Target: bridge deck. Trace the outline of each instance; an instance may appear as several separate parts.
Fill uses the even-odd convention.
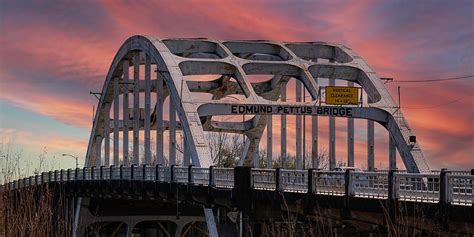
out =
[[[252,168],[250,174],[249,187],[255,190],[262,190],[295,193],[311,193],[321,195],[346,196],[374,199],[389,199],[405,201],[436,203],[442,203],[454,205],[472,206],[474,202],[473,187],[474,176],[467,172],[455,172],[443,171],[438,174],[433,173],[427,174],[402,173],[394,172],[362,172],[349,170],[345,172],[315,170],[261,169]],[[53,182],[90,181],[109,181],[120,180],[158,182],[188,184],[198,186],[207,186],[224,189],[233,189],[237,185],[243,185],[236,182],[234,169],[212,167],[208,168],[171,166],[172,167],[156,166],[132,166],[128,167],[124,166],[117,167],[113,166],[96,168],[90,167],[79,169],[60,170],[48,172],[11,182],[1,187],[2,190],[6,189],[10,190]]]

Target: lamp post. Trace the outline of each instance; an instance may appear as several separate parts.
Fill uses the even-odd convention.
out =
[[[70,154],[62,154],[62,156],[68,156],[74,158],[76,162],[76,170],[78,167],[78,157]]]

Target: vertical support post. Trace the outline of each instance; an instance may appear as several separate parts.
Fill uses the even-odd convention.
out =
[[[184,134],[184,130],[183,132],[183,155],[184,165],[187,166],[191,164],[191,159],[190,154],[188,148],[187,139],[185,135]]]
[[[175,182],[175,174],[174,170],[175,168],[175,164],[171,164],[170,167],[170,182]]]
[[[189,165],[188,168],[188,183],[190,184],[194,183],[193,168],[192,170],[193,166],[194,165]]]
[[[317,169],[319,166],[318,147],[318,116],[313,114],[311,118],[312,120],[311,124],[312,128],[312,167],[313,169]]]
[[[267,168],[271,168],[273,167],[272,158],[273,157],[272,146],[273,141],[272,138],[272,115],[270,114],[268,115],[267,116]]]
[[[215,185],[214,180],[214,176],[213,171],[214,167],[212,164],[209,168],[209,185],[210,187],[214,187]]]
[[[354,196],[354,192],[352,184],[352,179],[351,174],[352,170],[351,169],[347,169],[345,172],[344,176],[345,182],[345,195],[349,197],[350,197]]]
[[[119,78],[115,77],[117,78],[114,78],[114,94],[113,107],[114,113],[113,111],[114,116],[113,120],[114,132],[113,147],[114,151],[113,160],[113,165],[119,165],[119,119],[120,121],[119,114]]]
[[[258,168],[260,167],[260,161],[259,150],[260,138],[258,137],[256,138],[249,138],[249,143],[254,143],[253,144],[256,148],[253,154],[252,155],[252,159],[253,167]]]
[[[296,169],[302,169],[302,153],[301,155],[302,149],[302,126],[301,115],[296,115]],[[301,83],[300,81],[296,81],[296,87],[295,85],[296,91],[296,102],[301,102]]]
[[[144,112],[144,153],[145,151],[144,158],[144,163],[148,165],[151,164],[151,159],[150,138],[151,129],[150,126],[150,115],[151,93],[151,80],[150,76],[151,64],[151,60],[149,55],[145,55],[145,100],[144,107],[145,105]]]
[[[96,155],[95,166],[99,167],[100,165],[101,167],[101,153],[102,137],[100,136],[96,136]]]
[[[445,168],[442,168],[440,174],[440,188],[439,195],[440,212],[444,214],[440,216],[438,220],[443,227],[446,228],[449,226],[450,206],[451,201],[448,176],[450,172]]]
[[[281,168],[276,168],[275,173],[275,191],[277,192],[284,191],[282,190],[281,179]]]
[[[309,168],[311,169],[308,169],[308,181],[307,185],[308,184],[307,188],[308,190],[308,194],[313,194],[315,193],[314,186],[314,171],[313,173],[314,169],[313,168]]]
[[[396,148],[395,141],[392,136],[393,135],[389,134],[389,170],[395,170],[396,168]]]
[[[306,115],[304,114],[303,113],[302,118],[303,122],[302,123],[302,160],[302,169],[307,169],[306,165],[307,163],[306,158],[307,160],[306,147]],[[304,86],[303,88],[303,101],[305,104],[306,100],[306,90]]]
[[[368,153],[367,167],[369,171],[374,171],[374,121],[370,120],[366,120],[368,121],[367,128],[367,155]]]
[[[345,172],[344,176],[345,192],[344,201],[344,205],[342,211],[342,217],[345,219],[347,219],[351,217],[351,209],[350,211],[351,204],[350,206],[351,198],[352,198],[354,194],[353,190],[351,174],[352,170],[351,169],[347,169]]]
[[[163,76],[161,75],[157,64],[156,72],[157,70],[156,91],[156,114],[155,112],[156,118],[155,120],[156,122],[156,164],[162,165],[164,163],[163,150],[164,146],[163,145],[163,108],[164,98],[163,93],[164,95],[163,86]]]
[[[133,141],[133,164],[139,165],[139,137],[140,119],[139,86],[140,81],[139,77],[140,57],[138,52],[134,52],[133,55],[134,80],[133,97],[134,104],[133,105]]]
[[[444,205],[449,204],[449,192],[448,188],[449,186],[447,176],[448,172],[446,168],[442,168],[440,174],[440,189],[439,196],[440,194],[439,201],[440,203]]]
[[[129,165],[129,143],[128,139],[129,135],[129,62],[128,60],[124,60],[123,65],[123,162],[121,162],[125,165]]]
[[[287,115],[283,114],[281,116],[281,167],[285,167],[286,163],[286,154],[287,156],[286,147],[287,149],[286,142],[287,138],[286,123],[286,116]],[[281,102],[285,102],[286,100],[286,82],[282,82],[281,87]]]
[[[335,156],[336,150],[336,146],[335,141],[336,137],[335,130],[335,118],[334,116],[330,116],[329,119],[329,169],[332,170],[336,167],[336,154]],[[335,81],[334,79],[330,79],[329,82],[329,86],[333,86],[335,85]]]
[[[103,131],[104,143],[104,165],[109,166],[110,164],[110,103],[108,102],[106,103],[105,104],[105,108],[104,127]]]
[[[234,168],[234,190],[236,195],[237,205],[241,210],[247,210],[252,207],[251,206],[252,197],[251,192],[251,168],[246,166],[239,166]]]
[[[396,193],[397,191],[395,181],[395,173],[398,171],[394,169],[395,170],[389,170],[388,175],[388,199],[391,200],[395,200],[397,197]]]
[[[354,118],[348,118],[347,121],[347,127],[348,135],[347,139],[348,149],[348,162],[347,162],[349,167],[353,167],[355,166],[354,161]],[[351,87],[355,86],[354,85],[354,83],[352,82],[348,82],[348,86]]]
[[[176,164],[176,109],[174,105],[174,100],[172,96],[170,96],[169,105],[169,164],[172,165]]]

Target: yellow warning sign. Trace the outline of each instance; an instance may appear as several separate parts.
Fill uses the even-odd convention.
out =
[[[337,105],[358,105],[359,100],[358,89],[357,87],[349,87],[331,86],[327,86],[325,90],[326,94],[325,99],[326,104]]]

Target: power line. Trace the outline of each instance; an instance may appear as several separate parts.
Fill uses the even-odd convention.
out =
[[[455,103],[461,100],[466,98],[467,97],[474,95],[474,94],[472,94],[470,95],[464,96],[454,100],[449,101],[449,102],[432,106],[426,107],[404,107],[401,109],[415,109],[413,110],[420,109],[432,109],[436,108],[441,107]]]
[[[465,75],[467,76],[463,76],[446,78],[431,79],[425,80],[410,80],[392,81],[395,83],[420,83],[435,82],[439,82],[448,81],[465,79],[470,78],[474,78],[474,75]]]

